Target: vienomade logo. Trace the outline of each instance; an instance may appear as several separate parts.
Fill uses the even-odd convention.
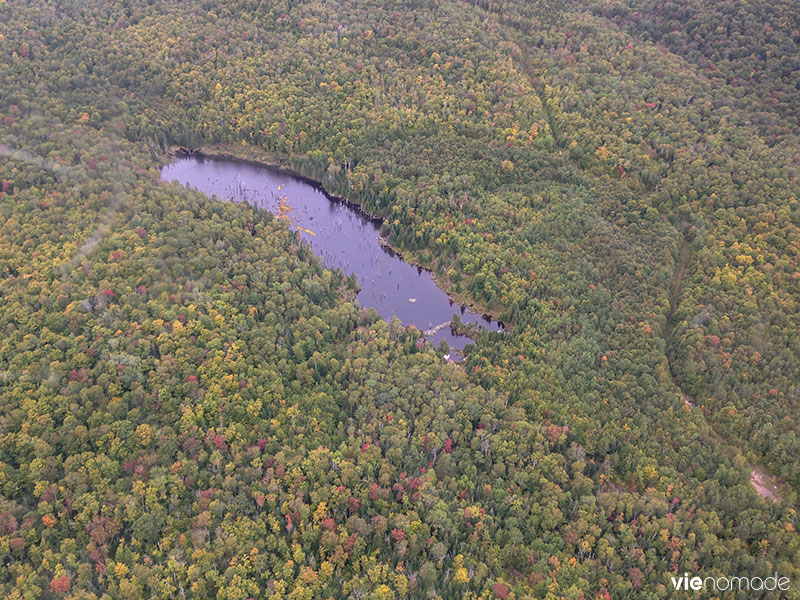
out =
[[[757,577],[729,576],[709,577],[690,576],[688,572],[679,577],[671,576],[671,582],[675,590],[692,591],[775,591],[779,590],[784,591],[789,590],[791,586],[790,578],[783,576],[779,576],[777,572],[765,578]]]

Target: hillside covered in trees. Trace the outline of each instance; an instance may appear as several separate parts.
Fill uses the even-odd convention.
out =
[[[800,598],[800,304],[800,8],[791,0],[383,1],[0,0],[0,596],[11,599],[481,598],[612,599],[673,597],[672,576],[784,575],[794,582],[784,598]],[[327,270],[295,233],[269,213],[159,181],[159,169],[176,145],[290,166],[383,219],[389,245],[434,272],[443,288],[504,322],[506,332],[479,334],[462,364],[449,363],[416,332],[357,304],[349,274]],[[762,498],[750,483],[754,470],[775,482],[775,498]]]

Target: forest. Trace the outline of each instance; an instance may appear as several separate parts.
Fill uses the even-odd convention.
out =
[[[481,599],[599,600],[676,598],[672,576],[787,576],[793,587],[780,598],[800,599],[800,9],[793,0],[441,0],[198,0],[0,0],[0,596],[11,599]],[[479,332],[461,364],[449,363],[418,332],[357,303],[351,274],[325,269],[301,237],[267,211],[217,200],[158,177],[178,146],[290,167],[383,219],[387,242],[409,260],[431,270],[444,290],[505,323],[505,333]],[[774,494],[764,498],[751,483],[754,472],[770,481]],[[718,597],[778,598],[772,591]]]

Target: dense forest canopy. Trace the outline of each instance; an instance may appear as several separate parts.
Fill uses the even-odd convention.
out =
[[[800,9],[791,0],[777,1],[355,1],[0,0],[0,589],[5,598],[356,598],[664,598],[673,596],[671,575],[787,575],[794,585],[783,597],[800,599],[800,537],[797,511],[800,471]],[[176,144],[290,166],[383,218],[390,245],[432,272],[448,291],[505,322],[506,333],[480,333],[462,365],[449,364],[415,332],[356,304],[349,274],[326,270],[298,236],[269,214],[159,181],[159,169]],[[754,471],[776,482],[774,499],[761,499],[749,480]]]

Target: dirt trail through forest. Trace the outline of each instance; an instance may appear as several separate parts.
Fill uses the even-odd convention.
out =
[[[684,280],[691,257],[691,244],[687,237],[683,234],[680,253],[669,295],[669,309],[663,335],[666,345],[666,356],[672,381],[680,393],[687,407],[691,409],[696,408],[696,401],[683,391],[678,380],[671,356],[672,352],[670,347],[673,342],[673,337],[675,321],[675,313],[680,303],[680,296]],[[766,467],[759,465],[749,465],[750,473],[750,483],[761,498],[770,502],[776,502],[781,500],[780,485],[778,478],[771,474]],[[733,461],[736,455],[743,452],[738,444],[733,443],[716,432],[703,413],[706,424],[725,453]]]
[[[680,255],[670,291],[669,298],[669,311],[667,317],[664,337],[668,343],[671,338],[674,322],[674,314],[680,300],[680,294],[690,257],[690,243],[684,234],[681,246]],[[669,371],[673,372],[671,366]]]

